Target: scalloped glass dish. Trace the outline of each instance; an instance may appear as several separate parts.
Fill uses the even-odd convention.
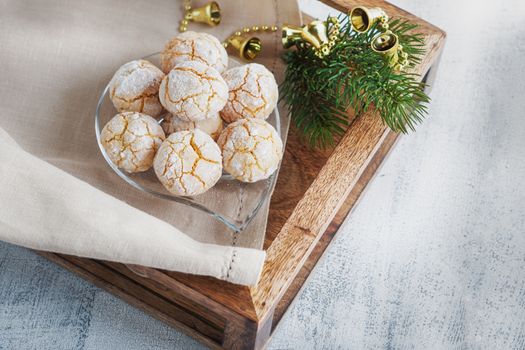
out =
[[[176,202],[186,205],[212,217],[235,231],[243,230],[255,216],[270,194],[275,182],[278,170],[267,179],[252,183],[241,183],[225,172],[215,186],[201,195],[190,197],[177,196],[167,191],[158,180],[152,168],[145,172],[131,174],[120,169],[112,162],[101,144],[100,133],[105,124],[117,113],[110,100],[108,92],[109,88],[109,82],[101,95],[98,102],[95,115],[95,126],[97,141],[101,152],[107,163],[116,174],[130,185],[137,189],[162,199]],[[276,107],[267,120],[274,127],[281,138],[281,123],[279,113]],[[143,58],[159,66],[160,54],[156,53]],[[229,58],[230,68],[241,64]],[[235,210],[231,209],[231,203],[237,203]],[[162,122],[162,115],[157,121]]]

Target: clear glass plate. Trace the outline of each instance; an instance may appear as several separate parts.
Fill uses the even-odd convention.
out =
[[[254,183],[243,183],[234,179],[229,175],[225,173],[214,187],[201,195],[190,197],[177,196],[167,191],[158,180],[152,168],[145,172],[131,174],[119,169],[110,159],[101,144],[100,133],[105,124],[117,113],[110,100],[108,92],[109,88],[109,82],[101,95],[98,102],[95,115],[95,126],[97,141],[101,152],[111,169],[121,178],[136,189],[153,195],[163,200],[175,201],[193,208],[216,219],[235,231],[239,231],[245,228],[255,216],[264,202],[270,194],[276,179],[277,171],[267,179]],[[274,127],[281,138],[281,123],[279,113],[276,107],[267,120]],[[143,58],[158,66],[160,62],[160,54],[156,53]],[[241,64],[230,58],[230,68]],[[231,203],[236,203],[235,208],[233,211]],[[162,115],[157,121],[162,122]]]

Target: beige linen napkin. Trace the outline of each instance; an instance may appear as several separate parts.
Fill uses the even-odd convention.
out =
[[[0,238],[29,247],[91,257],[226,278],[235,283],[254,284],[262,265],[264,253],[253,248],[261,249],[264,238],[268,208],[268,201],[249,227],[243,232],[235,234],[213,219],[191,208],[150,196],[131,187],[111,171],[98,150],[94,132],[94,113],[98,97],[116,69],[125,62],[160,51],[166,41],[175,34],[181,14],[182,1],[160,0],[150,2],[115,0],[68,1],[52,0],[43,2],[9,0],[0,2],[0,125],[25,151],[12,145],[1,151],[9,165],[1,181],[0,209],[2,213]],[[211,32],[222,40],[234,30],[245,25],[300,23],[296,0],[250,2],[250,6],[243,6],[244,1],[220,0],[224,21],[214,29],[203,25],[190,24],[190,30]],[[258,61],[264,64],[281,79],[283,71],[279,33],[261,35],[264,45],[262,57]],[[243,256],[243,263],[234,264],[229,277],[222,273],[229,268],[234,248]],[[240,212],[240,200],[224,205],[233,213]],[[283,134],[287,131],[288,119],[282,115]],[[28,171],[32,162],[37,173]],[[195,6],[203,5],[204,1],[194,1]],[[32,190],[22,189],[32,183]],[[107,237],[108,243],[105,248],[102,243]],[[19,160],[6,152],[19,155]],[[45,221],[48,216],[56,221]]]
[[[266,253],[260,250],[201,243],[192,239],[172,226],[101,192],[88,184],[45,162],[24,151],[0,128],[0,195],[3,204],[0,213],[0,237],[5,241],[35,249],[141,265],[196,274],[205,274],[237,283],[250,285],[256,283]],[[72,200],[64,200],[67,196]]]

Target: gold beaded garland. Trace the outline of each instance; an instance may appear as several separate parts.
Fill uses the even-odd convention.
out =
[[[329,27],[330,31],[328,34],[328,41],[321,43],[321,45],[317,47],[312,47],[317,57],[323,58],[329,54],[339,38],[340,28],[340,24],[336,17],[329,17],[325,23],[327,28]],[[237,30],[222,42],[223,47],[228,48],[233,39],[240,37],[244,34],[262,32],[275,32],[278,30],[278,26],[274,25],[254,25],[252,26],[246,26],[239,30]],[[183,7],[185,11],[184,18],[180,21],[179,32],[185,32],[189,23],[192,19],[191,10],[192,12],[191,0],[183,0]],[[408,54],[404,52],[403,47],[399,44],[397,51],[398,59],[392,63],[394,69],[399,71],[404,69],[408,64]],[[381,16],[376,18],[378,22],[378,27],[380,31],[384,33],[389,31],[389,17],[385,13]]]

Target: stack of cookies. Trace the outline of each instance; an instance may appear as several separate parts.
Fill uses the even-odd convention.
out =
[[[152,167],[159,180],[170,193],[182,196],[195,196],[212,188],[220,178],[224,170],[239,181],[254,182],[265,179],[276,171],[283,154],[283,144],[275,129],[265,120],[277,106],[278,88],[273,74],[262,65],[252,63],[228,69],[228,55],[218,39],[206,33],[185,32],[170,40],[165,46],[161,54],[161,70],[147,60],[137,60],[125,64],[117,70],[109,85],[109,97],[119,113],[108,122],[101,132],[101,143],[112,162],[125,171],[131,173],[146,171]]]

